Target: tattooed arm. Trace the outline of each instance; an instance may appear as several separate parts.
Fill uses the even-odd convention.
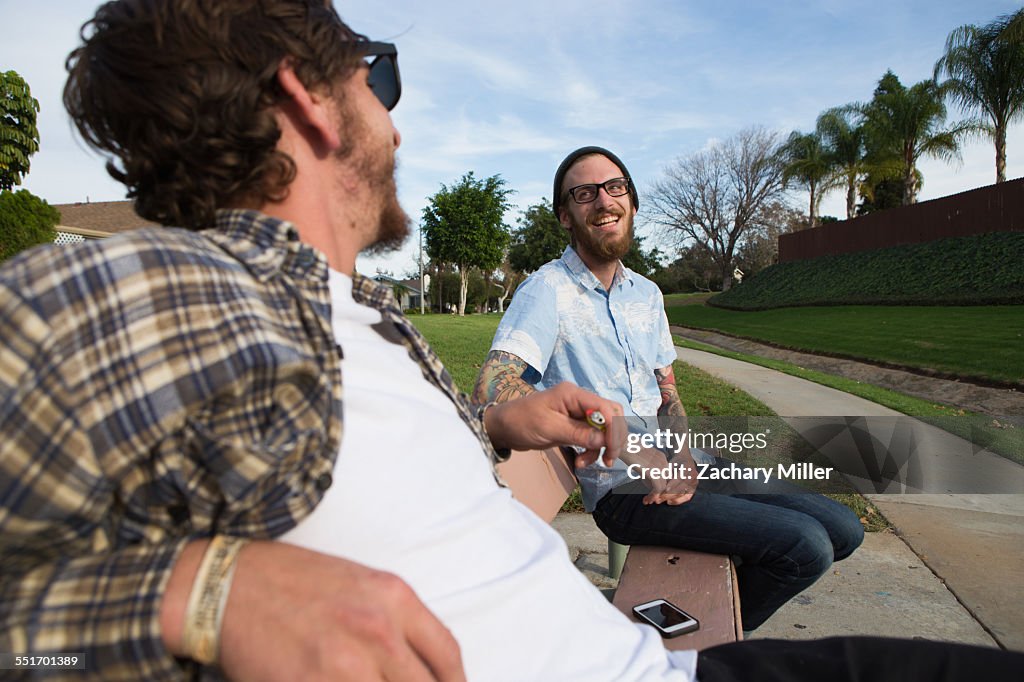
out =
[[[661,404],[658,411],[658,416],[685,416],[686,414],[681,402],[676,385],[673,367],[669,366],[655,370],[655,374],[660,391],[661,397]]]
[[[473,395],[473,402],[480,404],[491,402],[505,402],[537,392],[535,388],[522,379],[522,374],[528,369],[528,364],[518,356],[504,351],[490,351],[479,373]]]
[[[669,366],[654,370],[661,396],[661,404],[658,411],[659,428],[668,428],[677,433],[684,433],[688,430],[685,410],[681,402],[676,385],[673,366]],[[682,504],[690,500],[698,482],[694,480],[688,481],[682,493],[673,493],[653,491],[644,500],[645,504],[666,502],[670,505]],[[697,471],[688,444],[684,444],[672,459],[693,471]]]

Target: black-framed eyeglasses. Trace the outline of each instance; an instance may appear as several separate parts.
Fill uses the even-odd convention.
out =
[[[387,110],[392,110],[397,104],[401,95],[401,82],[397,58],[397,49],[394,44],[378,42],[366,42],[360,44],[360,51],[368,61],[369,72],[367,82],[378,99]]]
[[[630,184],[631,180],[627,177],[620,177],[611,179],[599,184],[584,184],[571,188],[566,192],[573,198],[576,203],[581,204],[589,203],[595,201],[601,188],[611,197],[616,197],[626,195],[630,190]]]

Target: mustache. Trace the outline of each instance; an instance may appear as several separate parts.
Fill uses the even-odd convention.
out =
[[[594,223],[598,222],[606,217],[611,216],[620,219],[624,217],[625,213],[619,210],[607,209],[595,214],[589,222]]]

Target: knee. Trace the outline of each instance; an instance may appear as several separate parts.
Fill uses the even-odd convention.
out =
[[[844,559],[850,555],[862,544],[864,537],[864,528],[858,516],[848,508],[844,507],[845,513],[830,531],[832,541],[834,557],[836,561]]]
[[[827,571],[833,561],[833,547],[829,535],[821,525],[814,521],[789,527],[787,532],[777,534],[770,538],[758,560],[750,561],[744,556],[742,566],[746,567],[748,563],[766,569],[782,582],[806,585],[812,583]]]
[[[804,526],[800,541],[791,556],[797,565],[800,578],[811,578],[816,579],[825,573],[833,563],[834,557],[834,550],[832,540],[826,530],[819,524],[815,523]]]

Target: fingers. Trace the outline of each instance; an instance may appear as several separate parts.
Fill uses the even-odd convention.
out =
[[[586,468],[595,462],[599,456],[600,450],[589,450],[582,453],[578,453],[575,458],[574,464],[576,468]]]
[[[373,680],[396,680],[461,682],[465,679],[458,642],[400,577],[348,561],[276,542],[257,541],[250,544],[240,558],[222,625],[221,664],[227,678],[273,682],[290,679]]]
[[[692,499],[694,493],[663,493],[653,492],[647,494],[643,499],[643,505],[660,504],[667,504],[670,506],[678,506],[684,504]]]
[[[386,680],[437,680],[445,682],[457,682],[465,680],[459,647],[453,635],[427,607],[409,585],[393,574],[380,573],[375,581],[380,615],[384,626],[398,626],[392,641],[396,644],[384,652],[387,661],[383,669]],[[379,641],[386,640],[378,632],[372,640]]]
[[[621,455],[626,443],[627,431],[622,408],[617,402],[608,400],[568,382],[564,382],[550,390],[562,401],[568,415],[576,422],[574,431],[579,444],[591,450],[604,446],[604,462],[608,467]],[[602,431],[585,422],[587,410],[600,412],[606,422]],[[591,461],[596,459],[596,454]]]
[[[622,415],[622,407],[616,403],[613,403],[613,414],[608,420],[605,431],[605,438],[606,448],[604,456],[604,461],[607,466],[611,466],[615,460],[620,457],[624,449],[628,433],[626,422]]]
[[[425,666],[425,680],[437,680],[441,682],[464,682],[465,677],[458,643],[451,632],[416,598],[413,603],[418,607],[418,611],[407,625],[405,633],[413,650]],[[390,679],[409,679],[406,677],[398,676]]]

